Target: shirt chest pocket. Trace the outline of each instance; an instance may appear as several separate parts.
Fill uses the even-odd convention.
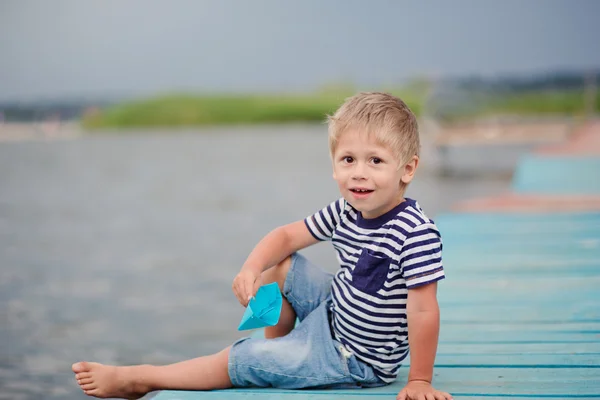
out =
[[[352,273],[352,286],[363,292],[373,294],[381,289],[387,277],[391,261],[392,259],[375,256],[369,249],[363,249],[357,261],[354,269]]]

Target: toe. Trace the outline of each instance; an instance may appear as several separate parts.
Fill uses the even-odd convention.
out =
[[[96,389],[97,387],[96,385],[92,383],[87,383],[89,384],[82,384],[81,387],[84,391],[90,391]]]
[[[76,374],[76,379],[80,380],[83,379],[91,378],[92,374],[88,372],[82,372],[84,373],[80,373]]]
[[[72,365],[72,369],[74,373],[78,373],[85,372],[90,370],[89,366],[87,362],[77,362],[79,363],[75,363]]]
[[[83,379],[79,379],[78,382],[80,385],[84,385],[88,384],[93,383],[93,379],[91,378],[85,378]]]
[[[84,390],[84,392],[86,395],[98,397],[100,396],[100,391],[97,389],[94,389],[90,390]]]

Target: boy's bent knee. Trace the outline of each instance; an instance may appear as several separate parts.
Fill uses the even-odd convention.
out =
[[[261,276],[262,284],[266,284],[274,282],[278,282],[280,288],[283,292],[283,287],[288,273],[291,266],[292,256],[289,256],[271,268],[263,272]]]

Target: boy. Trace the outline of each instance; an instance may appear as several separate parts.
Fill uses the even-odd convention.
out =
[[[265,329],[265,339],[242,339],[218,353],[166,366],[147,365],[119,367],[83,362],[72,365],[79,385],[89,396],[134,398],[158,389],[205,390],[251,386],[289,388],[323,388],[374,387],[392,383],[410,348],[411,362],[407,384],[398,395],[398,399],[452,399],[449,394],[435,390],[431,385],[439,330],[439,310],[436,297],[437,281],[444,278],[441,256],[442,245],[438,230],[414,200],[404,198],[404,193],[418,166],[419,140],[416,117],[400,99],[384,93],[359,93],[345,102],[329,120],[329,143],[333,166],[333,176],[343,197],[308,218],[277,228],[264,237],[252,251],[233,282],[233,292],[244,307],[261,285],[277,281],[284,297],[280,320],[277,325]],[[323,240],[332,240],[341,268],[333,276],[314,266],[297,251]],[[301,322],[294,327],[297,317]]]

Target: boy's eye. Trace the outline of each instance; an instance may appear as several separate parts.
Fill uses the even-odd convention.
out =
[[[379,164],[383,161],[379,158],[375,157],[373,159],[372,157],[372,162],[375,164]]]
[[[343,158],[343,161],[346,163],[351,163],[355,160],[350,156],[347,156]]]

